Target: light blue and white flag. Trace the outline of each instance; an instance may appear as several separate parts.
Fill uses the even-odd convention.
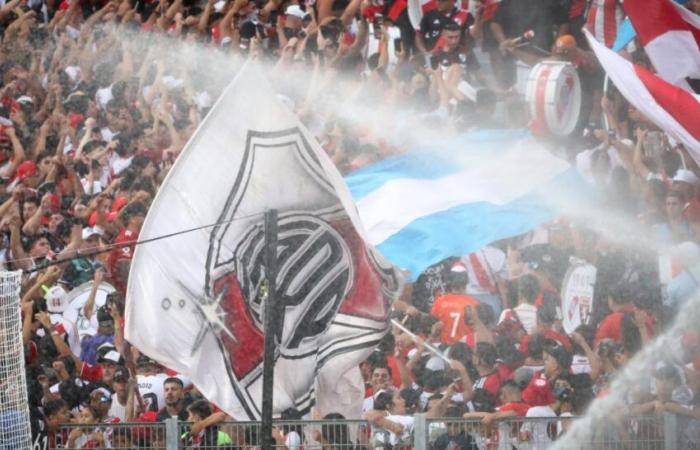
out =
[[[449,256],[460,256],[479,249],[492,242],[524,233],[557,216],[561,211],[562,202],[570,201],[572,193],[591,192],[576,169],[538,144],[523,130],[480,130],[430,148],[416,149],[406,154],[385,160],[350,174],[346,179],[370,241],[394,264],[411,272],[410,278],[414,279],[428,266]]]

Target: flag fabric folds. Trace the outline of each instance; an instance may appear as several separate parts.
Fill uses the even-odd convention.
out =
[[[585,32],[589,42],[600,63],[623,96],[644,115],[676,140],[682,142],[696,162],[700,162],[700,123],[697,119],[700,115],[700,96],[695,95],[677,86],[672,85],[646,69],[630,62],[598,43],[589,32]]]
[[[263,216],[268,209],[277,209],[279,216],[277,288],[282,320],[276,336],[274,414],[291,407],[307,413],[314,400],[316,384],[329,396],[338,391],[335,386],[368,355],[387,331],[390,303],[400,290],[401,277],[372,247],[365,244],[364,233],[347,188],[335,167],[299,120],[277,99],[261,70],[251,62],[236,76],[187,145],[162,186],[148,214],[140,236],[142,241],[211,224],[217,225],[138,246],[132,264],[127,293],[126,338],[147,355],[166,366],[190,377],[204,396],[238,420],[261,418],[263,342],[263,314],[266,297]]]
[[[358,171],[346,177],[371,242],[394,264],[410,271],[410,279],[415,279],[427,267],[449,256],[460,256],[477,250],[494,241],[524,233],[557,216],[561,211],[561,200],[571,201],[577,193],[590,191],[574,168],[536,143],[523,130],[480,130],[429,148],[416,149],[404,155],[386,160]]]
[[[700,16],[693,13],[686,8],[670,0],[625,0],[624,8],[636,32],[637,39],[644,48],[660,77],[673,84],[689,89],[686,78],[700,78]]]

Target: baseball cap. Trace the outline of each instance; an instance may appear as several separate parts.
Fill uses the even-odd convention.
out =
[[[426,362],[426,366],[424,367],[428,370],[435,371],[442,371],[447,369],[447,365],[443,359],[437,356],[433,356]]]
[[[120,365],[124,363],[123,359],[120,354],[116,351],[115,350],[111,350],[97,360],[99,363],[104,362],[111,362],[115,364],[119,364]]]
[[[100,230],[96,227],[87,227],[82,230],[82,238],[83,240],[87,240],[96,235],[101,236],[102,236],[102,231]]]
[[[157,363],[149,357],[143,354],[138,357],[136,364],[137,366],[141,366],[154,365]]]
[[[90,394],[90,399],[99,399],[99,401],[104,403],[107,402],[111,402],[111,394],[107,389],[100,387],[101,388],[94,389]]]
[[[309,14],[304,11],[303,11],[299,5],[289,5],[285,11],[285,14],[300,18],[301,19],[305,18],[305,17]]]
[[[16,102],[22,104],[33,104],[33,99],[30,97],[26,95],[22,95],[16,99]]]
[[[700,181],[696,175],[692,171],[685,169],[679,169],[676,173],[672,180],[672,181],[677,182],[684,182],[692,185],[696,184]]]
[[[63,287],[58,285],[55,285],[46,291],[44,298],[46,299],[47,309],[49,313],[61,313],[65,311],[68,305],[67,297],[67,293]]]
[[[18,166],[17,171],[17,177],[19,180],[23,180],[27,178],[31,177],[37,174],[37,168],[36,164],[32,161],[24,161]]]
[[[130,377],[128,370],[124,367],[121,366],[116,369],[114,373],[113,380],[116,382],[123,382],[127,381]]]

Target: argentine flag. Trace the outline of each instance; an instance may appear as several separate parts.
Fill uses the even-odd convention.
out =
[[[591,189],[573,167],[544,148],[522,130],[479,130],[431,147],[415,149],[405,154],[382,161],[348,175],[346,179],[370,241],[394,264],[410,271],[410,279],[414,280],[427,267],[449,256],[461,256],[481,248],[497,240],[522,234],[559,215],[565,203],[576,200],[576,196]]]

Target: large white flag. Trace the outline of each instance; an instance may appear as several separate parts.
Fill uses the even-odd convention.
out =
[[[697,119],[700,115],[700,97],[671,84],[644,68],[634,64],[599,43],[595,39],[588,31],[584,30],[586,36],[601,65],[624,97],[645,116],[677,141],[682,142],[696,162],[700,162],[700,123]]]
[[[276,97],[261,70],[250,62],[237,75],[185,148],[161,188],[147,217],[140,236],[142,240],[218,222],[216,226],[138,246],[132,263],[127,293],[126,338],[148,356],[190,377],[204,395],[236,419],[257,419],[261,416],[264,294],[261,290],[265,276],[263,214],[272,208],[279,210],[279,273],[277,278],[283,323],[278,331],[281,344],[276,352],[274,412],[279,413],[290,406],[306,412],[314,401],[315,380],[331,396],[343,374],[359,364],[386,333],[390,303],[400,290],[400,275],[366,242],[352,199],[339,173],[308,131]]]

